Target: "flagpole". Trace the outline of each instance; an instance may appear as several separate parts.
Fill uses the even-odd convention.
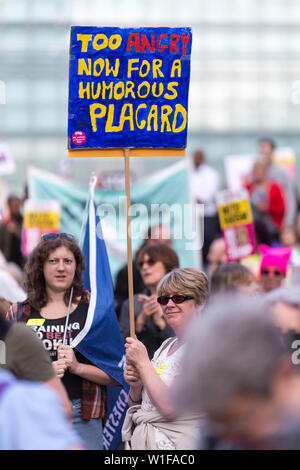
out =
[[[86,221],[89,204],[92,194],[94,197],[94,191],[96,186],[97,180],[97,178],[94,172],[93,172],[90,178],[89,185],[89,195],[86,204],[83,217],[80,234],[79,245],[82,250],[83,239],[84,229]],[[66,339],[67,329],[69,323],[69,319],[72,302],[73,296],[73,285],[70,292],[70,294],[66,319],[63,340],[63,345],[67,344],[66,343]]]
[[[73,293],[73,285],[70,292],[70,294],[67,313],[66,319],[64,333],[63,340],[63,344],[65,347],[66,342],[67,326],[68,328],[70,312],[72,303]]]
[[[128,268],[128,280],[129,302],[129,315],[130,331],[130,335],[132,338],[135,334],[135,324],[134,309],[133,286],[133,272],[132,249],[131,236],[130,209],[130,152],[129,148],[124,148],[125,172],[125,180],[126,202],[126,216],[127,238],[127,246]]]
[[[97,177],[95,173],[96,172],[92,172],[90,177],[89,186],[89,194],[86,203],[83,216],[80,233],[79,241],[79,245],[82,250],[83,244],[83,240],[86,222],[87,221],[89,205],[91,198],[94,200],[94,193],[97,182]]]

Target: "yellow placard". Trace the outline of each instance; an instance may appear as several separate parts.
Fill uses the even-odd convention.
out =
[[[45,320],[44,318],[31,318],[33,319],[29,319],[26,324],[28,326],[42,326],[44,324]]]
[[[224,229],[234,226],[237,226],[252,223],[252,215],[250,205],[248,200],[241,200],[239,201],[233,202],[222,205],[218,207],[219,216],[221,228]]]
[[[58,213],[42,212],[25,212],[24,217],[24,228],[36,228],[34,227],[43,228],[47,228],[49,229],[54,228],[58,228],[60,223],[60,217]]]

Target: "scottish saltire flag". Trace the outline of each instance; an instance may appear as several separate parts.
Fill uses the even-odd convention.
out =
[[[197,231],[196,216],[190,213],[189,168],[187,159],[180,159],[180,161],[154,172],[153,169],[144,176],[140,176],[136,183],[131,184],[131,200],[135,202],[133,206],[141,209],[140,213],[131,218],[132,249],[135,254],[144,240],[144,235],[150,225],[156,225],[160,222],[170,227],[173,237],[174,248],[179,257],[181,266],[196,266],[199,260],[197,244],[203,239],[202,233]],[[28,175],[28,183],[30,198],[37,200],[54,200],[59,201],[61,208],[61,222],[60,231],[71,233],[75,236],[79,237],[82,220],[82,214],[87,198],[87,190],[86,186],[77,185],[57,176],[39,169],[30,167]],[[126,200],[123,189],[104,189],[96,188],[95,193],[95,200],[100,216],[103,214],[101,222],[105,238],[112,276],[114,280],[119,270],[127,263],[126,222]],[[117,224],[114,218],[110,214],[118,214]],[[181,208],[178,212],[176,208]],[[107,211],[107,207],[111,208]]]
[[[91,292],[90,303],[85,326],[72,343],[72,347],[76,347],[78,351],[90,361],[123,385],[107,387],[108,399],[107,421],[103,433],[104,449],[111,450],[117,449],[121,440],[121,430],[127,407],[127,396],[129,387],[125,382],[123,376],[123,368],[125,360],[125,351],[114,306],[114,296],[113,285],[105,243],[102,234],[100,217],[97,215],[94,200],[94,189],[90,187],[90,197],[88,205],[88,216],[83,247],[83,251],[86,261],[86,267],[84,273],[84,286]]]

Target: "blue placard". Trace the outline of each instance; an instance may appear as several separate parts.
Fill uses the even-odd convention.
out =
[[[188,120],[188,94],[190,74],[190,62],[192,39],[191,28],[126,28],[73,26],[71,31],[68,134],[70,149],[141,148],[175,148],[182,149],[186,147]]]

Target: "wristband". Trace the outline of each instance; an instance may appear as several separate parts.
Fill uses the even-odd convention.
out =
[[[140,403],[142,400],[141,399],[137,400],[133,400],[129,392],[129,395],[128,395],[131,402],[134,403]]]

